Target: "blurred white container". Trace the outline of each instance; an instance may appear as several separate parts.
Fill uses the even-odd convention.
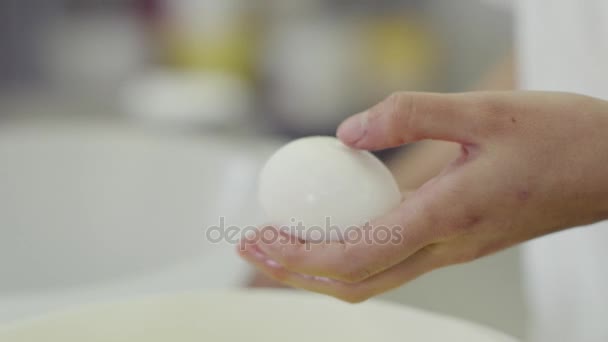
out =
[[[132,118],[142,121],[173,126],[213,126],[240,123],[249,119],[253,108],[253,96],[251,86],[242,79],[226,72],[206,72],[182,71],[166,69],[150,70],[127,82],[122,91],[120,104],[123,111]]]
[[[243,11],[248,5],[246,0],[225,0],[221,1],[211,0],[164,0],[163,5],[170,24],[176,29],[187,35],[194,34],[201,34],[209,36],[220,36],[231,31],[241,18]]]
[[[80,13],[76,15],[65,14],[49,22],[49,26],[40,35],[38,44],[44,71],[56,89],[65,91],[77,96],[84,93],[100,96],[105,96],[112,93],[120,83],[144,66],[149,56],[149,51],[144,30],[135,17],[109,11],[97,13]]]
[[[363,83],[360,77],[361,59],[359,58],[360,42],[357,38],[357,29],[346,20],[320,15],[288,20],[278,20],[268,38],[262,58],[262,68],[269,81],[271,106],[279,121],[290,129],[302,132],[323,132],[339,123],[349,112],[352,101],[359,93]]]
[[[239,291],[207,292],[139,299],[126,302],[107,303],[53,315],[37,320],[22,322],[0,328],[0,339],[5,342],[42,341],[57,342],[77,342],[84,341],[107,342],[179,341],[184,342],[213,341],[231,341],[306,342],[318,340],[360,342],[378,341],[471,342],[517,342],[513,338],[484,327],[448,317],[401,306],[374,301],[370,301],[355,306],[318,295],[276,290],[272,291]]]

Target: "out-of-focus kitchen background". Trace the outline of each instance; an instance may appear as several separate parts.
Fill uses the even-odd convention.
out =
[[[213,287],[230,287],[246,285],[251,270],[239,260],[229,244],[212,244],[205,240],[205,228],[219,223],[220,215],[231,225],[255,224],[263,219],[256,205],[255,185],[258,169],[272,151],[292,137],[314,134],[333,134],[337,123],[396,90],[464,91],[473,86],[480,75],[511,49],[511,18],[509,12],[476,0],[105,0],[10,0],[0,2],[0,321],[26,317],[75,303],[141,294]],[[516,248],[471,264],[434,272],[382,298],[474,320],[519,337],[525,334],[525,309]]]

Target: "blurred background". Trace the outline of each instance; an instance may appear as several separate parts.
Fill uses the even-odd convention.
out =
[[[20,318],[85,301],[149,293],[213,287],[245,286],[252,271],[237,258],[231,246],[213,245],[205,241],[204,227],[219,223],[218,216],[226,217],[229,224],[253,224],[263,220],[255,203],[255,186],[258,168],[280,144],[295,137],[314,134],[333,134],[338,123],[396,90],[463,91],[472,88],[484,72],[511,50],[511,18],[508,12],[475,0],[220,0],[9,0],[0,2],[0,320]],[[470,319],[522,337],[525,332],[525,306],[521,293],[517,250],[511,250],[471,264],[438,271],[382,298]]]

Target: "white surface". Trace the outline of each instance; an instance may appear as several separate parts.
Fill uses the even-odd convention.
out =
[[[229,292],[213,292],[142,299],[128,302],[103,304],[47,317],[43,319],[20,323],[0,329],[0,339],[4,342],[43,341],[54,342],[73,342],[88,341],[92,342],[217,341],[274,341],[307,342],[319,340],[328,341],[410,341],[441,342],[448,341],[479,342],[514,342],[514,339],[480,326],[454,319],[405,307],[372,301],[358,305],[352,305],[316,295],[291,292],[269,291],[251,292],[233,291]]]
[[[308,137],[291,142],[275,153],[264,166],[260,175],[259,196],[263,208],[272,223],[288,227],[291,233],[303,239],[343,239],[347,237],[340,232],[346,232],[349,228],[359,226],[388,212],[399,205],[401,196],[397,183],[385,165],[369,152],[350,148],[334,137]],[[329,232],[335,226],[335,234],[324,234],[320,231]],[[302,223],[302,230],[293,228]]]
[[[524,251],[528,298],[531,305],[532,341],[572,341],[591,342],[608,341],[608,271],[604,262],[608,257],[608,223],[604,222],[589,228],[570,230],[535,240],[526,246]],[[540,0],[520,0],[519,5],[519,58],[521,86],[526,89],[563,91],[580,93],[608,99],[608,11],[608,2],[604,0],[557,0],[549,2]]]
[[[38,314],[47,310],[86,301],[156,292],[239,285],[248,270],[228,243],[214,245],[206,241],[205,229],[218,223],[221,215],[228,224],[242,225],[258,223],[260,219],[256,201],[256,182],[258,171],[264,161],[276,147],[272,144],[229,137],[197,137],[188,138],[163,136],[99,126],[21,125],[3,124],[0,132],[0,321]]]

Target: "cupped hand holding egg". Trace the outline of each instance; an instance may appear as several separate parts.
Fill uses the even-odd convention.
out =
[[[354,226],[360,226],[392,210],[400,203],[401,195],[395,179],[385,165],[369,152],[350,148],[336,138],[318,136],[296,140],[279,149],[268,161],[261,172],[259,183],[259,199],[271,223],[289,231],[293,235],[305,240],[322,238],[334,240],[343,239],[345,230]]]

